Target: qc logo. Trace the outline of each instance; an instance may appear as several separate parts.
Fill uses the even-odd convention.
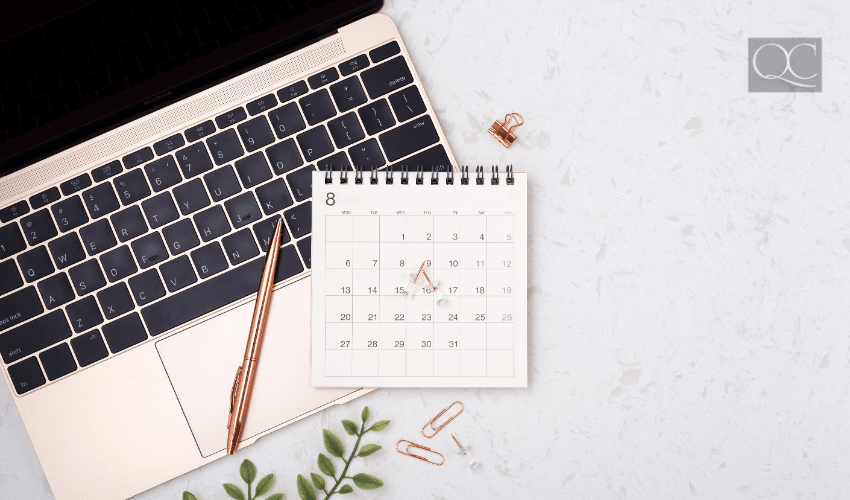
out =
[[[748,45],[748,88],[750,92],[822,92],[822,38],[750,38]]]

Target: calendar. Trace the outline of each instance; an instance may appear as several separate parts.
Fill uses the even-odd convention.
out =
[[[312,337],[311,382],[316,387],[527,387],[527,189],[525,173],[498,174],[481,170],[475,174],[446,172],[313,172],[312,299]]]

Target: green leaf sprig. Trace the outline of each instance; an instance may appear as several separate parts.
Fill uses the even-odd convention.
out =
[[[234,484],[228,483],[223,484],[223,487],[228,496],[236,500],[256,500],[260,496],[269,492],[274,482],[274,474],[269,474],[260,479],[252,496],[252,484],[256,478],[257,470],[255,466],[251,461],[246,459],[240,464],[240,476],[247,485],[248,494],[247,499],[240,488]],[[282,492],[267,496],[265,500],[284,500],[284,495]],[[184,491],[182,500],[197,500],[194,494]]]
[[[384,483],[376,477],[363,473],[347,476],[349,467],[355,457],[366,457],[380,450],[381,446],[373,444],[367,444],[359,448],[362,437],[369,431],[380,432],[390,424],[389,420],[378,421],[369,428],[364,427],[371,415],[368,406],[362,410],[359,431],[357,424],[350,420],[342,420],[343,428],[348,435],[357,436],[357,440],[352,451],[347,460],[343,457],[345,450],[342,442],[331,430],[323,429],[323,439],[325,448],[329,454],[340,459],[345,463],[345,467],[337,478],[334,462],[325,455],[320,453],[317,460],[318,469],[336,482],[328,491],[326,481],[320,474],[310,473],[310,480],[299,474],[296,481],[298,493],[301,500],[317,500],[316,490],[324,492],[326,500],[336,493],[343,494],[353,493],[354,489],[349,484],[341,485],[343,479],[351,479],[359,489],[370,490],[381,487]]]

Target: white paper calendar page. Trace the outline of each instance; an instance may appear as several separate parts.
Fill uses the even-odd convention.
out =
[[[399,171],[388,186],[384,172],[379,173],[376,185],[365,172],[362,184],[355,183],[355,173],[348,173],[348,183],[342,185],[339,172],[334,172],[328,185],[324,172],[313,172],[312,309],[312,385],[319,387],[527,387],[527,187],[525,174],[514,174],[514,185],[507,185],[504,172],[495,186],[489,172],[480,186],[472,175],[468,185],[461,185],[461,175],[455,173],[452,186],[446,184],[446,173],[439,173],[438,184],[432,184],[432,173],[426,173],[420,186],[411,173],[408,185],[402,184]],[[421,274],[407,295],[408,283],[424,262],[424,269],[439,295]]]

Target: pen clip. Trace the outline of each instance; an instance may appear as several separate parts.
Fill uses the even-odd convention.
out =
[[[235,404],[238,387],[238,383],[242,370],[242,366],[240,365],[237,370],[235,378],[233,384],[231,392],[230,405],[229,415],[227,428],[230,429],[230,424]]]

